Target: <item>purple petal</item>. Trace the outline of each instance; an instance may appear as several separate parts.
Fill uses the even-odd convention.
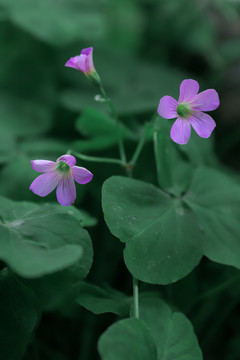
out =
[[[52,161],[44,160],[33,160],[31,161],[32,169],[38,172],[46,173],[47,172],[53,171],[55,168],[56,163]]]
[[[207,138],[210,136],[216,125],[215,121],[214,121],[210,115],[201,112],[197,112],[189,118],[189,120],[194,129],[199,136],[203,138]]]
[[[65,206],[69,206],[74,203],[76,196],[76,190],[74,182],[72,177],[69,173],[69,175],[66,175],[62,176],[62,177],[57,188],[57,192],[56,193],[58,202],[62,205]]]
[[[218,107],[220,103],[218,93],[213,89],[208,89],[196,95],[193,101],[192,102],[194,109],[201,111],[209,111],[214,110]]]
[[[65,66],[70,67],[77,69],[78,69],[77,64],[77,62],[79,58],[79,56],[76,56],[71,58],[66,62]]]
[[[163,117],[163,118],[170,119],[174,118],[178,116],[176,111],[178,104],[176,100],[170,96],[165,96],[159,100],[161,101],[160,102],[158,107],[158,111],[159,115]]]
[[[91,47],[82,50],[80,55],[71,58],[66,62],[65,66],[71,67],[77,69],[81,71],[85,74],[87,75],[91,72],[95,72],[95,70],[92,57],[93,48]]]
[[[91,52],[89,55],[87,55],[81,54],[78,60],[77,66],[83,73],[87,74],[91,72],[95,71],[93,63],[92,54]]]
[[[93,176],[93,174],[85,168],[76,166],[75,165],[72,169],[72,174],[73,178],[77,183],[81,184],[85,184],[91,181]]]
[[[92,53],[93,49],[93,47],[89,47],[89,48],[82,49],[81,54],[88,55]]]
[[[170,135],[173,141],[179,144],[186,144],[188,141],[190,137],[191,131],[191,126],[189,121],[188,120],[184,120],[180,118],[178,118],[174,123],[171,129]]]
[[[30,190],[34,193],[42,197],[46,196],[54,190],[59,182],[60,178],[59,174],[57,172],[53,171],[48,173],[38,176],[34,181],[33,181],[30,187]]]
[[[199,90],[199,85],[197,81],[191,79],[187,79],[183,81],[182,82],[180,86],[180,97],[179,95],[178,103],[184,102],[188,102],[192,100],[197,94]]]
[[[57,162],[62,161],[69,165],[71,167],[73,167],[75,165],[76,161],[75,157],[71,155],[65,154],[67,155],[64,155],[58,158],[57,161]]]

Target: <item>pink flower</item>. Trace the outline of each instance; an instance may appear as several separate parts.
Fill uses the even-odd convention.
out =
[[[220,103],[217,92],[213,89],[206,90],[198,94],[199,89],[199,85],[197,81],[191,79],[187,79],[182,82],[180,86],[180,95],[178,101],[170,96],[165,96],[160,99],[158,110],[159,115],[167,119],[177,118],[172,127],[170,134],[173,141],[179,144],[186,144],[190,138],[191,130],[191,125],[200,137],[204,138],[208,138],[217,124],[215,122],[210,115],[204,113],[201,111],[211,111],[216,109]]]
[[[35,160],[31,161],[32,167],[35,171],[44,173],[36,178],[32,183],[29,189],[34,193],[42,197],[46,196],[50,193],[57,187],[56,193],[58,202],[63,206],[67,206],[71,205],[75,201],[76,195],[76,190],[74,180],[80,184],[85,184],[91,181],[93,176],[91,172],[86,169],[82,167],[75,166],[76,160],[74,156],[70,155],[64,155],[59,157],[56,162],[45,160]]]
[[[80,55],[71,58],[66,62],[65,66],[74,68],[81,71],[86,75],[88,76],[92,73],[95,73],[96,71],[94,67],[92,56],[93,48],[91,47],[87,48],[82,50]]]

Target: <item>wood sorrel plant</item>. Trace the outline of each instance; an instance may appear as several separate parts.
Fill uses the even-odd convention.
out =
[[[194,80],[184,80],[180,86],[180,95],[178,101],[169,96],[164,96],[160,101],[157,114],[143,126],[142,133],[135,150],[131,156],[126,152],[124,140],[127,131],[120,121],[112,101],[105,91],[100,77],[95,70],[92,57],[93,48],[82,49],[81,54],[67,61],[66,66],[82,71],[98,90],[96,99],[108,105],[113,120],[119,148],[119,158],[104,158],[86,155],[70,149],[55,162],[48,160],[32,160],[32,168],[41,174],[31,184],[30,189],[39,196],[45,197],[57,187],[57,200],[61,205],[38,205],[26,202],[18,203],[1,198],[0,227],[3,240],[0,250],[0,256],[7,267],[0,273],[1,292],[6,312],[2,320],[7,331],[12,332],[12,343],[17,333],[19,342],[9,358],[9,344],[2,343],[3,360],[21,359],[42,311],[52,309],[57,302],[57,297],[45,298],[45,282],[50,283],[52,292],[58,294],[65,291],[70,292],[75,301],[96,314],[112,312],[123,318],[108,328],[100,338],[98,348],[102,360],[202,360],[202,353],[190,322],[185,315],[162,300],[158,291],[139,291],[139,281],[154,285],[166,285],[176,282],[190,273],[204,256],[216,262],[240,268],[240,256],[238,242],[240,219],[239,205],[240,201],[239,184],[221,172],[204,165],[200,141],[198,148],[194,144],[197,138],[188,143],[192,127],[201,138],[209,138],[216,124],[213,119],[202,111],[215,110],[219,105],[218,93],[213,88],[199,93],[199,84]],[[92,173],[84,167],[76,166],[76,158],[83,161],[115,164],[125,169],[126,176],[112,176],[104,182],[102,190],[102,207],[106,223],[112,234],[125,244],[124,261],[132,276],[133,294],[131,299],[116,290],[101,288],[83,281],[91,268],[93,254],[90,236],[84,227],[91,224],[92,220],[88,215],[70,206],[77,196],[74,181],[80,184],[88,184],[92,179]],[[158,186],[133,178],[135,168],[146,140],[150,140],[150,134],[153,138]],[[17,308],[11,318],[15,333],[8,326],[12,308]],[[170,131],[168,121],[163,119],[177,118]]]

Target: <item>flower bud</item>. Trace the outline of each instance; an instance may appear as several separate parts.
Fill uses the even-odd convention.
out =
[[[100,83],[100,78],[95,69],[93,62],[92,53],[93,53],[93,49],[94,48],[90,47],[82,50],[80,55],[71,58],[66,62],[65,66],[74,68],[83,72],[95,85],[99,85]]]

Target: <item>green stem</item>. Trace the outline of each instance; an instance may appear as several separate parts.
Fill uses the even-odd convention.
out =
[[[161,184],[159,180],[159,172],[160,174],[159,164],[161,163],[160,159],[160,155],[158,151],[158,140],[157,136],[158,136],[157,132],[155,129],[153,136],[153,142],[154,148],[155,160],[157,171],[158,184],[161,189]]]
[[[137,279],[133,277],[133,315],[135,318],[139,318],[139,292],[138,281]]]
[[[117,164],[124,167],[127,165],[121,160],[119,159],[110,158],[96,157],[90,156],[75,152],[71,150],[68,150],[67,154],[71,154],[82,160],[93,162],[108,163]]]
[[[130,164],[133,168],[135,164],[136,163],[141,152],[145,143],[145,142],[147,135],[148,130],[150,125],[150,123],[146,123],[144,128],[142,137],[141,137],[134,153],[131,160],[130,159],[129,166]]]
[[[121,161],[124,163],[126,163],[126,156],[124,146],[119,119],[117,115],[117,113],[113,104],[111,100],[107,95],[102,85],[100,85],[100,90],[102,95],[109,107],[112,114],[112,117],[115,119],[117,127],[118,137],[119,150]]]
[[[132,275],[133,291],[133,317],[138,318],[139,318],[139,291],[138,280],[133,276]],[[126,166],[125,169],[128,177],[131,178],[132,178],[132,166],[130,165],[131,166]]]

